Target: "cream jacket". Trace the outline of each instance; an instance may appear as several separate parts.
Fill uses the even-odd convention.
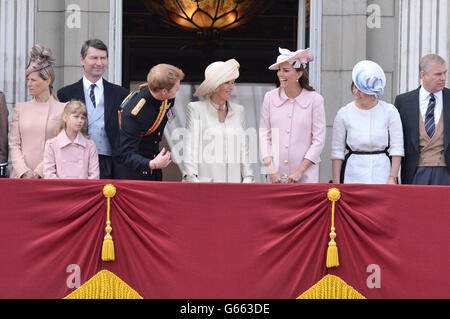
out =
[[[16,104],[13,113],[12,119],[10,124],[9,147],[12,165],[10,178],[19,178],[28,171],[31,170],[43,177],[43,170],[42,166],[45,144],[46,140],[55,136],[56,130],[60,123],[65,104],[57,101],[52,97],[47,102],[40,103],[35,100]]]
[[[209,99],[204,101],[192,102],[188,104],[186,112],[186,134],[184,138],[184,160],[185,168],[184,181],[217,182],[230,182],[234,183],[247,182],[252,182],[254,178],[249,156],[249,145],[246,132],[246,124],[244,107],[238,104],[228,102],[228,113],[223,124],[219,122],[217,110],[209,103]]]

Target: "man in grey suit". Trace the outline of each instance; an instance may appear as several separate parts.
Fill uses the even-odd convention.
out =
[[[92,39],[85,42],[82,47],[80,60],[84,70],[84,75],[82,79],[75,83],[67,86],[58,91],[57,96],[61,102],[67,102],[73,99],[81,101],[86,104],[88,112],[88,132],[90,137],[95,143],[99,156],[100,179],[109,179],[114,178],[113,173],[114,169],[113,167],[117,160],[118,152],[115,148],[115,142],[118,132],[118,111],[122,102],[129,93],[127,89],[109,82],[103,79],[103,75],[106,71],[108,59],[108,50],[106,45],[99,39]]]
[[[401,184],[433,185],[450,185],[450,90],[445,88],[447,72],[446,62],[443,58],[435,54],[428,54],[421,58],[419,67],[422,84],[418,89],[397,96],[394,103],[400,114],[403,126],[405,155],[401,164]]]

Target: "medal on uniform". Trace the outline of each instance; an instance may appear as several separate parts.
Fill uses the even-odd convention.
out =
[[[174,111],[173,113],[173,108],[170,108],[167,112],[167,116],[169,121],[170,121],[174,120],[175,116]]]

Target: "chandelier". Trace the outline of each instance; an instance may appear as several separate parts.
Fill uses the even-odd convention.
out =
[[[151,12],[155,13],[160,17],[163,22],[188,30],[195,31],[204,37],[209,38],[217,35],[221,31],[234,28],[247,22],[270,7],[272,0],[170,0],[141,0]]]

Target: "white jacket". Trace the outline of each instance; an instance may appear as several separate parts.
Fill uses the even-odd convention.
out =
[[[228,112],[224,123],[219,123],[217,110],[210,104],[208,99],[202,101],[192,102],[187,105],[186,114],[186,134],[184,138],[184,160],[185,168],[184,181],[216,182],[230,182],[234,183],[247,182],[252,182],[254,178],[249,157],[249,148],[246,130],[245,110],[243,106],[228,101]]]

